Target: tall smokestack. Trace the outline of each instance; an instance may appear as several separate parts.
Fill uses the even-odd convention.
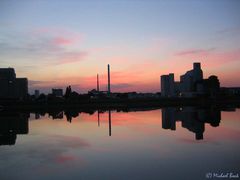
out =
[[[111,93],[110,84],[110,65],[108,63],[108,93],[110,94]]]
[[[97,73],[97,90],[99,93],[99,75]]]

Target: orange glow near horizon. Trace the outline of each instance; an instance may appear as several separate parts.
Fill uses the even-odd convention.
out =
[[[113,92],[127,92],[131,91],[142,92],[160,92],[160,76],[164,74],[175,73],[175,81],[179,81],[180,76],[187,71],[192,69],[193,62],[201,62],[204,78],[208,78],[211,74],[219,77],[222,86],[240,86],[240,81],[236,77],[239,72],[238,68],[240,65],[240,49],[219,50],[214,48],[204,49],[186,49],[179,51],[170,48],[171,43],[165,40],[156,45],[156,40],[152,41],[148,44],[144,46],[134,47],[128,47],[127,45],[107,47],[84,48],[80,48],[84,42],[81,33],[71,33],[65,30],[46,30],[37,32],[33,32],[32,36],[37,35],[45,37],[44,41],[38,42],[42,48],[43,45],[43,52],[49,52],[38,59],[39,63],[32,64],[32,59],[26,60],[26,65],[16,63],[12,65],[16,68],[17,76],[27,77],[30,81],[29,85],[31,93],[35,88],[49,92],[52,88],[64,88],[69,85],[72,85],[74,90],[80,92],[86,92],[92,89],[96,88],[96,74],[100,74],[100,86],[101,90],[106,90],[107,78],[107,64],[111,64],[111,83]]]
[[[114,65],[115,64],[111,64],[111,82],[113,91],[118,92],[136,91],[139,92],[156,92],[160,91],[160,76],[164,74],[173,73],[175,74],[175,80],[178,81],[180,76],[188,70],[192,69],[192,63],[195,61],[186,59],[184,63],[184,57],[172,57],[175,58],[167,62],[166,64],[162,62],[154,64],[155,63],[144,63],[133,66],[129,66],[129,68],[116,71]],[[84,75],[85,71],[81,65],[75,64],[75,60],[73,59],[71,64],[67,66],[65,65],[66,68],[62,68],[54,69],[57,71],[50,71],[51,73],[46,72],[46,74],[42,76],[37,76],[33,79],[28,76],[29,80],[33,80],[38,81],[37,77],[40,77],[39,82],[31,86],[31,88],[43,88],[66,87],[67,85],[71,85],[75,87],[77,91],[87,91],[96,88],[96,74],[99,73],[100,85],[101,90],[106,90],[107,82],[107,68],[100,70],[104,73],[90,71],[86,73],[90,75]],[[228,54],[223,54],[223,56],[217,55],[213,54],[215,55],[207,56],[204,60],[200,61],[196,60],[197,62],[201,62],[204,75],[204,78],[207,78],[211,75],[216,75],[220,78],[221,86],[240,86],[239,80],[235,77],[239,74],[238,65],[239,63],[236,61],[229,64],[225,59]],[[233,52],[236,53],[231,55],[232,59],[228,60],[234,60],[240,56],[240,53]],[[189,57],[189,59],[196,59],[195,57]],[[92,67],[88,67],[88,69],[95,69]],[[81,67],[79,71],[77,66]],[[32,76],[35,73],[31,72]],[[174,62],[183,62],[181,63],[176,63]],[[212,58],[212,61],[208,60]],[[64,62],[65,60],[61,61]]]

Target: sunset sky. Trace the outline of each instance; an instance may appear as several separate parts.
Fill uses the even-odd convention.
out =
[[[240,66],[240,1],[236,0],[191,0],[180,1],[154,0],[105,0],[101,1],[95,0],[20,0],[0,0],[0,67],[14,67],[18,77],[27,77],[29,81],[29,90],[39,89],[43,92],[50,92],[51,88],[64,88],[68,85],[72,85],[72,89],[78,92],[85,92],[96,87],[96,73],[100,74],[100,90],[106,90],[107,63],[111,65],[111,71],[112,91],[117,92],[133,91],[142,92],[155,92],[160,91],[160,75],[171,72],[175,72],[175,79],[178,80],[180,75],[191,69],[193,62],[201,62],[205,78],[213,74],[218,76],[221,82],[221,86],[240,86],[239,72]]]

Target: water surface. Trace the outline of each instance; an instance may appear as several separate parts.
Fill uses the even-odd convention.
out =
[[[19,113],[10,113],[1,115],[1,126],[0,130],[1,134],[0,159],[0,179],[102,179],[206,179],[206,173],[226,173],[231,172],[239,174],[240,154],[240,110],[232,111],[222,111],[214,108],[202,109],[191,107],[186,107],[182,108],[166,108],[146,111],[128,112],[107,111],[101,112],[72,114],[59,112],[42,116],[35,114],[28,115]]]

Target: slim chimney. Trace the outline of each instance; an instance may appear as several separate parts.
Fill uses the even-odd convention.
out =
[[[108,93],[110,94],[111,93],[110,86],[110,65],[108,63]]]
[[[99,75],[97,73],[97,90],[99,93]]]

